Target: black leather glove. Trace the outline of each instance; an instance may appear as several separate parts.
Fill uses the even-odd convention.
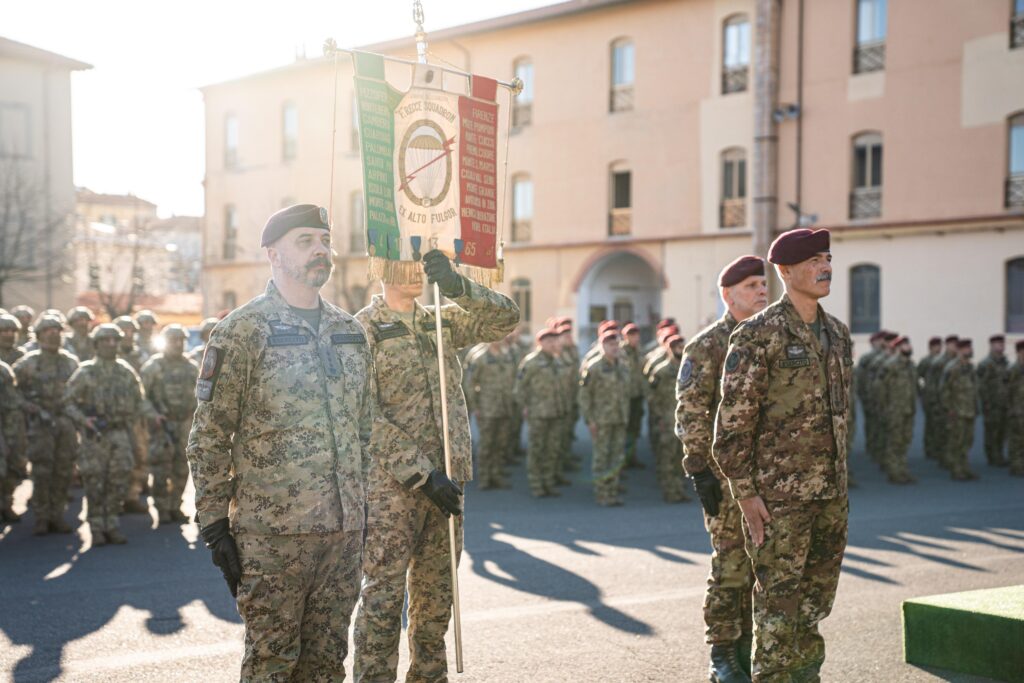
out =
[[[437,283],[441,293],[448,298],[452,298],[463,295],[465,291],[463,279],[453,268],[450,259],[440,250],[435,249],[423,255],[423,264],[429,285]]]
[[[237,587],[242,575],[242,571],[236,543],[230,533],[228,518],[223,518],[204,527],[200,532],[205,544],[212,552],[212,563],[220,569],[229,587],[232,597],[237,597]]]
[[[696,492],[705,511],[709,516],[714,517],[718,515],[722,497],[721,484],[710,469],[706,469],[691,475]]]
[[[426,481],[420,488],[423,492],[448,518],[451,514],[460,515],[462,511],[461,497],[463,492],[457,485],[448,478],[444,471],[437,469],[430,473]]]

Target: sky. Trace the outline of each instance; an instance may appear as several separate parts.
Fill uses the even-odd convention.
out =
[[[72,74],[74,184],[105,193],[132,193],[157,204],[160,216],[203,214],[204,139],[203,105],[199,87],[290,63],[303,49],[308,57],[320,56],[325,38],[333,37],[341,47],[357,46],[413,34],[412,0],[293,0],[287,1],[237,0],[0,0],[0,35],[91,64],[93,69]],[[434,30],[552,4],[554,0],[422,0],[427,34]]]

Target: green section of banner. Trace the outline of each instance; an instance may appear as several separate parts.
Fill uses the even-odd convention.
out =
[[[379,56],[362,53],[355,53],[356,70],[355,87],[357,100],[362,158],[368,253],[376,258],[400,259],[400,232],[395,204],[394,139],[394,110],[401,98],[400,94],[383,81],[384,73],[383,61]]]

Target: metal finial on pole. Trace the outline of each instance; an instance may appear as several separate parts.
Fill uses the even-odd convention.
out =
[[[413,5],[413,20],[416,25],[416,32],[415,37],[417,48],[418,63],[427,64],[427,59],[426,53],[427,51],[426,34],[423,26],[424,18],[424,14],[421,0],[414,0]]]

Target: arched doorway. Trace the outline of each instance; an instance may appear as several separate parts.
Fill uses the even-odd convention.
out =
[[[653,337],[654,329],[661,315],[661,297],[665,284],[663,275],[646,257],[631,250],[622,249],[610,251],[597,257],[585,270],[577,285],[577,316],[581,346],[588,346],[595,340],[597,328],[602,320],[613,319],[623,322],[632,321],[640,327],[644,343]]]

